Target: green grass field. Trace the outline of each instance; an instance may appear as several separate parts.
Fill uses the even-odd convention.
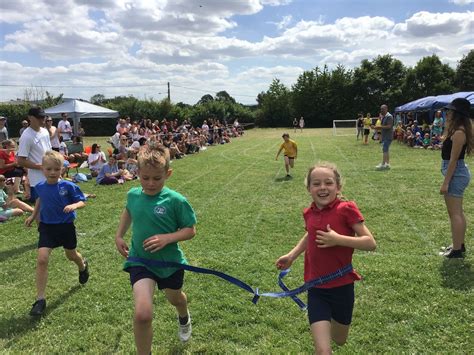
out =
[[[283,162],[274,160],[281,140],[282,129],[255,129],[226,145],[212,147],[196,155],[172,162],[173,173],[167,185],[184,194],[194,207],[198,218],[196,238],[181,244],[191,265],[221,270],[243,280],[262,291],[278,291],[274,261],[292,248],[305,232],[302,211],[311,201],[302,181],[308,167],[319,160],[335,162],[343,173],[345,197],[356,201],[378,243],[376,252],[355,252],[354,265],[364,279],[356,284],[356,303],[349,341],[344,347],[335,347],[335,351],[342,354],[366,353],[470,353],[474,348],[473,245],[474,185],[470,185],[465,195],[465,213],[469,220],[466,259],[446,260],[437,255],[441,246],[451,243],[448,217],[439,189],[442,179],[440,172],[440,152],[410,149],[395,142],[391,148],[391,171],[374,171],[381,158],[381,146],[373,141],[365,147],[352,136],[333,137],[330,129],[308,129],[301,133],[290,133],[300,147],[293,180],[285,180]],[[50,260],[47,293],[47,314],[37,321],[28,315],[35,296],[34,277],[37,235],[35,228],[28,229],[23,226],[24,218],[17,218],[0,225],[0,348],[2,353],[134,353],[132,326],[133,302],[127,274],[121,271],[122,259],[115,249],[114,236],[127,191],[138,182],[117,186],[95,186],[93,182],[81,183],[82,191],[98,195],[77,213],[78,249],[89,259],[91,276],[86,286],[78,286],[76,266],[66,260],[60,248],[54,251]],[[311,353],[313,346],[305,314],[289,299],[261,299],[257,306],[251,303],[252,295],[216,277],[187,272],[185,286],[193,321],[193,338],[183,346],[177,338],[177,325],[174,310],[165,300],[163,294],[156,292],[155,307],[153,353]],[[290,288],[302,284],[303,257],[299,258],[286,280]],[[85,144],[94,143],[90,137]]]

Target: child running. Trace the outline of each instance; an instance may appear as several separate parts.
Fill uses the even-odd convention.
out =
[[[376,243],[371,233],[365,225],[363,216],[354,202],[343,200],[340,196],[342,186],[341,177],[335,165],[328,163],[320,163],[309,169],[306,180],[306,187],[312,198],[313,202],[303,213],[306,232],[304,236],[289,253],[280,257],[276,262],[277,269],[288,269],[299,255],[305,252],[304,269],[304,278],[305,282],[330,274],[352,263],[352,256],[354,249],[366,250],[370,251],[375,249]],[[347,339],[352,317],[354,298],[354,282],[362,278],[353,270],[341,277],[308,290],[308,316],[315,347],[315,352],[319,354],[331,354],[331,338],[337,345],[343,345]]]
[[[26,219],[25,225],[30,227],[33,221],[39,219],[39,235],[36,276],[37,299],[30,312],[30,316],[42,316],[46,307],[45,293],[47,281],[49,256],[54,248],[62,246],[68,259],[76,264],[79,270],[79,283],[84,284],[88,281],[89,273],[87,262],[76,249],[77,241],[74,220],[76,216],[75,210],[85,206],[85,197],[78,186],[71,182],[64,180],[60,180],[64,159],[60,153],[55,151],[47,151],[42,160],[42,170],[47,180],[36,184],[35,189],[38,195],[32,215]]]
[[[137,159],[138,171],[141,187],[132,188],[128,193],[126,207],[122,213],[115,239],[117,250],[125,257],[137,257],[145,259],[176,262],[187,264],[186,260],[178,242],[191,239],[195,234],[196,216],[190,204],[181,194],[164,186],[165,182],[171,175],[169,151],[163,145],[145,145],[139,152]],[[176,307],[178,315],[178,336],[181,341],[188,341],[191,335],[191,319],[188,309],[186,295],[182,291],[185,270],[173,268],[161,268],[140,262],[132,262],[128,260],[124,262],[124,270],[129,273],[132,287],[135,306],[134,317],[134,332],[137,354],[150,354],[152,342],[153,297],[155,286],[164,291],[166,297],[171,304]],[[123,237],[132,224],[132,237],[130,251]]]
[[[281,137],[285,140],[284,141],[281,145],[278,152],[277,153],[275,160],[278,160],[278,158],[282,150],[284,150],[284,155],[285,167],[287,175],[286,176],[287,178],[291,178],[290,171],[290,167],[293,168],[294,166],[294,161],[297,157],[297,151],[298,151],[296,142],[290,139],[290,137],[288,133],[284,133]]]

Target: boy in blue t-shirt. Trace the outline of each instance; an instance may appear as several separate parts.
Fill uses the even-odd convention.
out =
[[[65,180],[60,180],[64,159],[62,155],[55,151],[46,151],[42,161],[42,170],[47,180],[35,186],[38,196],[32,215],[26,219],[25,224],[29,228],[33,221],[39,219],[39,235],[36,276],[37,299],[30,312],[30,316],[39,316],[43,314],[46,307],[45,292],[48,274],[48,262],[52,249],[62,246],[68,259],[76,264],[79,270],[79,283],[84,284],[88,281],[89,275],[87,260],[76,250],[77,242],[74,220],[76,216],[75,210],[85,206],[85,198],[79,187],[73,183]]]
[[[161,145],[146,145],[140,150],[137,160],[138,171],[141,187],[132,188],[127,194],[127,204],[122,214],[115,238],[116,246],[122,256],[163,261],[167,261],[188,264],[177,242],[192,239],[196,232],[195,228],[196,218],[194,211],[184,196],[164,186],[165,182],[170,176],[172,171],[169,167],[170,158],[168,149]],[[150,354],[152,342],[153,297],[155,286],[164,291],[166,297],[171,304],[176,307],[178,315],[178,336],[181,341],[188,341],[191,335],[191,319],[187,305],[187,298],[182,289],[184,277],[184,270],[173,268],[159,268],[146,263],[127,260],[124,264],[124,270],[129,273],[135,305],[134,318],[134,331],[137,354]],[[132,224],[132,237],[130,251],[123,237]]]

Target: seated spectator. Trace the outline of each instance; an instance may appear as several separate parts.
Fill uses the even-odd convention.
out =
[[[442,148],[442,144],[441,135],[433,135],[431,139],[431,144],[429,148],[429,149],[438,150]]]
[[[109,159],[108,163],[103,165],[96,178],[97,184],[104,185],[109,185],[114,184],[123,183],[123,180],[121,179],[122,171],[118,168],[116,156],[112,155]]]
[[[69,153],[68,160],[70,163],[74,163],[81,164],[88,159],[88,155],[84,152],[84,148],[82,142],[82,138],[79,136],[74,136],[72,141],[73,142],[69,144],[67,148]]]
[[[117,150],[119,151],[116,153],[118,161],[119,160],[124,160],[127,158],[128,146],[128,139],[125,135],[121,135],[119,145]]]
[[[134,179],[135,179],[135,175],[133,173],[126,169],[126,161],[120,160],[117,163],[117,165],[120,172],[121,170],[121,178],[125,181],[130,181]]]
[[[431,142],[430,135],[429,133],[425,133],[423,139],[423,148],[427,149],[431,146]]]
[[[19,216],[26,212],[33,213],[33,208],[27,204],[14,197],[11,191],[8,195],[5,191],[6,185],[6,177],[0,174],[0,220],[1,222],[5,221],[14,216]]]
[[[93,177],[97,177],[97,176],[103,165],[107,162],[105,154],[101,150],[101,146],[96,143],[94,143],[91,148],[91,152],[88,158],[88,165],[90,170]]]
[[[406,129],[404,139],[406,143],[409,147],[413,147],[414,143],[415,136],[414,135],[410,127],[406,127],[408,128]]]
[[[14,178],[13,193],[21,193],[20,189],[20,185],[22,177],[26,174],[26,170],[18,164],[16,156],[16,149],[17,147],[15,141],[12,139],[8,139],[2,142],[2,150],[0,150],[0,174],[4,175],[7,178]]]
[[[413,147],[416,148],[423,148],[423,139],[420,132],[416,132],[415,136],[414,141]]]

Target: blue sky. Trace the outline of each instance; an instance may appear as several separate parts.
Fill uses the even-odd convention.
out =
[[[356,67],[364,59],[371,59],[381,54],[390,54],[410,67],[423,57],[436,53],[444,63],[455,67],[460,59],[474,48],[474,0],[345,0],[137,0],[2,0],[0,4],[0,102],[24,97],[26,92],[41,96],[46,90],[53,94],[88,99],[97,92],[106,96],[131,95],[141,98],[164,99],[167,81],[171,83],[171,101],[193,104],[203,95],[225,90],[239,102],[253,104],[258,93],[267,90],[272,80],[277,78],[290,87],[301,73],[317,66],[342,64],[348,68]]]

